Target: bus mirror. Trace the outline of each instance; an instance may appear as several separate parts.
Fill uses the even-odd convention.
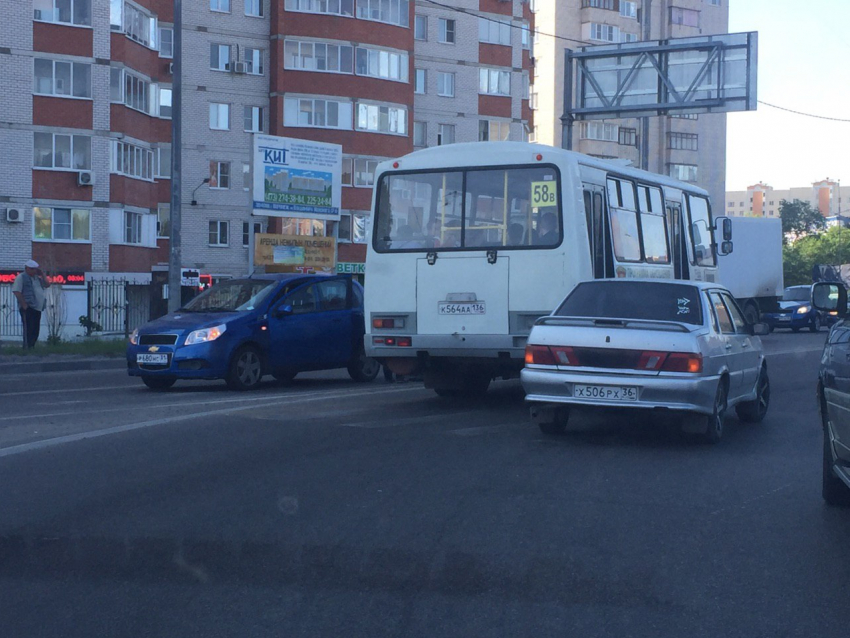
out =
[[[723,256],[731,254],[733,251],[733,241],[724,241],[720,243],[720,248],[719,255]]]
[[[722,238],[723,242],[728,242],[732,240],[732,225],[731,220],[727,217],[718,217],[715,221],[715,230],[721,229],[722,233]]]

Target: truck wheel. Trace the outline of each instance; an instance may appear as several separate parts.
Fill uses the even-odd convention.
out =
[[[744,316],[746,321],[750,324],[754,324],[758,322],[760,317],[759,309],[756,304],[751,302],[746,304],[743,311]]]

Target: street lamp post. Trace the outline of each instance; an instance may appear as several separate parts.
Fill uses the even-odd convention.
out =
[[[181,136],[182,128],[182,0],[173,0],[173,72],[172,95],[172,121],[171,125],[172,139],[171,168],[170,243],[168,286],[168,312],[176,312],[182,304],[181,276],[182,260],[181,229],[181,194],[182,144]]]

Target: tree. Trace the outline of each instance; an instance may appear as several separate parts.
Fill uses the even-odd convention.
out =
[[[797,199],[790,202],[784,199],[780,200],[780,215],[782,223],[783,235],[791,234],[797,237],[799,237],[824,229],[826,225],[826,221],[819,211],[815,209],[807,202]]]
[[[836,226],[822,233],[809,235],[802,237],[793,243],[783,247],[783,266],[785,286],[808,284],[812,283],[812,274],[813,266],[822,264],[827,265],[838,265],[850,263],[850,230]]]

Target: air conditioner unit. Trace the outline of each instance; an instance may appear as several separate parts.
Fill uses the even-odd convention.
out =
[[[94,185],[95,181],[93,172],[89,171],[80,171],[77,175],[77,184],[80,186],[90,186]]]
[[[237,74],[246,74],[248,70],[248,66],[246,62],[234,62],[232,64],[233,72]]]
[[[14,208],[7,208],[6,211],[6,218],[7,222],[12,223],[19,223],[23,222],[24,216],[22,209]]]

